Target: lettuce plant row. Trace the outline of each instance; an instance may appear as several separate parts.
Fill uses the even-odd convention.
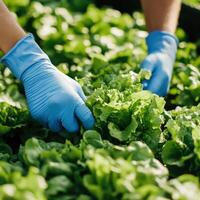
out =
[[[79,81],[87,97],[86,103],[93,112],[96,122],[93,130],[85,131],[82,127],[79,133],[69,134],[64,130],[56,134],[43,127],[32,119],[27,108],[23,88],[19,81],[15,79],[7,68],[1,65],[0,72],[0,200],[108,200],[112,199],[135,200],[198,200],[200,195],[200,70],[200,59],[198,55],[198,44],[187,42],[187,36],[181,28],[176,31],[180,41],[169,95],[165,99],[142,89],[142,81],[151,77],[149,72],[140,70],[140,64],[146,54],[145,38],[147,34],[142,14],[136,12],[131,16],[110,8],[97,8],[88,1],[62,1],[54,2],[46,0],[34,1],[14,1],[6,0],[7,5],[18,15],[18,20],[27,31],[34,33],[37,41],[60,71]]]

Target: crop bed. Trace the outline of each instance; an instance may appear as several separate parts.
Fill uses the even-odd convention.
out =
[[[165,99],[142,89],[141,81],[150,77],[148,72],[140,70],[140,64],[146,55],[145,38],[147,34],[142,14],[136,12],[132,15],[124,14],[110,8],[98,9],[88,1],[64,1],[56,2],[41,0],[36,2],[27,0],[19,1],[5,0],[10,9],[17,13],[20,24],[28,31],[34,33],[36,39],[42,48],[49,56],[52,62],[64,73],[78,80],[87,96],[87,104],[94,114],[96,121],[94,129],[86,131],[82,128],[78,134],[68,134],[64,130],[58,134],[52,133],[31,119],[27,106],[22,85],[15,79],[7,68],[1,65],[0,72],[0,200],[111,200],[199,200],[200,195],[200,65],[199,48],[198,44],[186,42],[187,36],[181,28],[176,31],[180,41],[169,95]]]

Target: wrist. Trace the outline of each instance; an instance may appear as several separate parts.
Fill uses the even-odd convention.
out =
[[[29,68],[30,68],[36,64],[45,61],[50,62],[49,58],[48,57],[41,49],[35,41],[33,36],[32,34],[28,34],[17,42],[14,46],[1,60],[1,62],[7,66],[17,78],[21,80],[21,78],[24,72]]]
[[[19,26],[13,13],[10,12],[6,7],[1,5],[0,10],[0,26],[5,28],[0,30],[0,48],[3,53],[7,53],[18,41],[26,35],[25,31]]]
[[[11,50],[14,45],[15,47],[15,45],[19,40],[25,36],[25,35],[26,34],[21,31],[20,31],[16,33],[15,31],[15,35],[11,35],[11,33],[8,37],[8,35],[5,37],[3,38],[7,38],[5,40],[1,42],[1,46],[0,47],[1,51],[5,54],[9,52],[10,48]]]
[[[176,36],[168,32],[164,31],[152,31],[154,32],[150,32],[146,39],[148,50],[149,55],[150,53],[159,52],[166,53],[171,57],[172,57],[174,60],[176,55],[178,44],[178,40]]]

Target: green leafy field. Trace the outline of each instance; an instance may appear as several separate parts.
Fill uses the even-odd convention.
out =
[[[200,0],[184,0],[182,1],[188,5],[194,6],[195,7],[199,9],[200,7]]]
[[[35,2],[26,0],[20,1],[5,0],[10,9],[17,13],[19,21],[26,31],[34,33],[37,41],[53,62],[62,72],[78,80],[87,96],[87,105],[91,108],[96,120],[94,130],[84,131],[83,127],[78,134],[68,134],[64,131],[59,134],[51,132],[32,120],[27,108],[22,85],[12,75],[8,69],[1,65],[0,82],[0,200],[108,200],[112,199],[121,200],[199,200],[200,191],[200,59],[198,52],[198,44],[187,42],[187,35],[179,28],[177,32],[180,42],[171,87],[168,95],[165,99],[146,91],[142,91],[142,80],[150,78],[150,74],[145,71],[140,71],[140,64],[146,54],[145,38],[147,34],[142,14],[135,13],[131,16],[109,8],[105,9],[99,9],[89,3],[91,1],[53,1],[43,0]]]

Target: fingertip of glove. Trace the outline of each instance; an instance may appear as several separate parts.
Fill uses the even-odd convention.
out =
[[[145,80],[141,83],[143,84],[143,88],[145,91],[148,87],[148,82],[150,81]]]
[[[167,91],[165,89],[161,88],[154,87],[150,86],[152,87],[147,87],[147,91],[148,90],[157,95],[160,97],[165,97],[167,95]]]
[[[80,128],[77,120],[75,116],[68,117],[70,116],[66,113],[64,113],[61,118],[61,122],[63,127],[67,132],[68,133],[76,133],[78,132]]]
[[[69,134],[78,133],[80,129],[80,127],[73,127],[66,129]]]
[[[95,121],[95,120],[92,113],[88,107],[84,104],[82,104],[78,106],[77,107],[75,110],[75,112],[77,116],[82,123],[85,129],[92,129],[94,125]]]
[[[154,65],[152,64],[153,62],[154,61],[149,59],[151,58],[148,57],[144,60],[143,61],[140,66],[141,68],[142,69],[147,70],[152,73],[152,72],[154,69]]]
[[[95,120],[92,114],[91,114],[90,118],[87,119],[83,125],[84,125],[84,128],[88,130],[93,128],[95,123]]]

